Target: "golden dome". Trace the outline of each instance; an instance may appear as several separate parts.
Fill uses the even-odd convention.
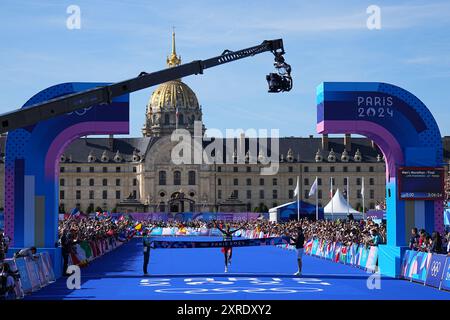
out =
[[[176,109],[177,107],[180,109],[198,109],[199,107],[198,99],[192,89],[180,80],[174,80],[162,84],[153,92],[150,98],[148,105],[148,110],[149,112],[153,111],[154,112],[158,110],[158,109],[167,111],[171,109]]]

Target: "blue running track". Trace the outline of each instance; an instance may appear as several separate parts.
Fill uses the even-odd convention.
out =
[[[143,259],[141,239],[133,240],[93,262],[89,267],[81,269],[81,290],[68,290],[66,284],[66,279],[62,278],[26,298],[28,300],[40,300],[49,299],[53,300],[102,299],[162,300],[166,299],[177,300],[250,299],[254,300],[273,299],[319,300],[330,299],[374,300],[381,299],[425,299],[450,300],[450,293],[403,280],[399,280],[383,277],[380,281],[381,289],[369,289],[367,285],[369,274],[360,269],[309,256],[304,256],[303,278],[299,278],[292,275],[296,270],[296,256],[295,252],[273,247],[243,247],[234,249],[232,264],[227,274],[224,273],[224,259],[220,249],[158,249],[151,252],[149,268],[150,275],[145,277],[142,273],[142,263]],[[218,238],[198,237],[194,240],[217,240]],[[177,240],[184,239],[177,236]]]

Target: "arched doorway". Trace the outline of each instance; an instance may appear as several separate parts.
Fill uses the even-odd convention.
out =
[[[6,144],[5,175],[5,231],[12,238],[11,251],[31,246],[36,246],[42,251],[48,251],[53,259],[55,273],[58,277],[61,273],[61,256],[60,249],[54,247],[58,237],[59,161],[64,149],[74,140],[85,135],[110,134],[127,134],[129,130],[129,96],[125,95],[113,100],[111,104],[87,108],[40,122],[32,126],[15,130],[8,133]],[[50,99],[104,85],[106,83],[66,83],[50,87],[33,96],[23,107],[24,108]]]
[[[387,245],[379,246],[379,265],[381,273],[394,277],[399,275],[402,257],[406,249],[407,240],[409,229],[418,223],[429,232],[435,230],[443,232],[443,201],[438,199],[415,200],[407,201],[400,199],[398,194],[399,190],[398,175],[400,167],[441,167],[443,163],[443,151],[440,131],[431,113],[419,99],[409,92],[392,84],[380,83],[325,82],[317,87],[317,132],[322,134],[335,133],[342,134],[346,133],[363,135],[374,141],[382,152],[386,161]]]
[[[172,213],[193,212],[195,207],[195,202],[192,198],[187,198],[184,192],[178,191],[179,192],[174,192],[171,196],[169,201],[168,202],[169,208],[169,212]]]

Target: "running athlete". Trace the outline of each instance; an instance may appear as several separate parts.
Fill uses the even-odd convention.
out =
[[[239,228],[232,231],[231,232],[230,227],[227,223],[225,230],[221,229],[215,222],[215,227],[222,233],[223,237],[223,241],[232,241],[233,234],[239,230],[243,228],[243,226]],[[226,246],[228,247],[223,247],[221,251],[224,253],[225,263],[225,273],[228,272],[228,265],[231,265],[232,251],[232,247],[230,246]]]

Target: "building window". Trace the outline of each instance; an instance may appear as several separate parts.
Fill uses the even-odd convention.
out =
[[[238,167],[233,167],[233,172],[238,172]]]
[[[278,197],[278,190],[273,190],[273,199],[277,199]]]
[[[102,193],[102,199],[107,199],[107,190],[103,190]]]
[[[65,172],[65,167],[60,167],[60,171],[61,173]]]
[[[188,184],[191,185],[195,185],[196,183],[196,172],[194,171],[189,171],[188,174]]]
[[[94,171],[94,167],[89,167],[89,172],[93,173]]]
[[[309,167],[307,166],[304,167],[304,172],[309,172]]]
[[[76,199],[79,200],[81,199],[81,190],[76,190]]]
[[[370,204],[370,209],[375,209],[375,205],[372,201]]]
[[[288,185],[291,185],[289,186],[293,185],[293,180],[294,179],[290,178],[288,180]]]
[[[76,181],[76,186],[81,186],[81,179],[77,178]]]
[[[121,167],[116,167],[116,173],[121,172]]]
[[[64,179],[60,179],[60,186],[65,186],[65,180]]]
[[[137,182],[138,182],[136,178],[134,178],[133,181],[133,186],[137,186]]]
[[[356,172],[361,172],[361,167],[359,166],[356,167]]]
[[[217,194],[218,199],[222,199],[222,190],[218,190],[218,196]]]
[[[335,172],[335,167],[333,166],[330,167],[330,172]]]
[[[344,178],[343,181],[344,186],[347,186],[347,178]]]
[[[252,195],[251,194],[251,190],[247,190],[246,193],[247,199],[251,199]]]
[[[178,122],[180,125],[184,125],[184,116],[183,114],[179,114],[178,117]]]
[[[94,186],[94,179],[89,179],[89,186]]]
[[[169,114],[165,114],[164,119],[164,123],[165,125],[169,125],[170,123],[170,116]]]
[[[288,190],[288,197],[289,199],[293,199],[294,195],[294,191],[292,190]]]
[[[304,191],[304,197],[305,199],[309,199],[309,191],[310,190],[306,189]]]
[[[304,178],[304,185],[309,185],[309,179],[308,178]]]
[[[136,173],[137,171],[137,167],[133,167],[133,173]]]
[[[362,196],[361,193],[361,189],[357,189],[357,197],[359,200]]]
[[[293,167],[291,166],[288,167],[288,172],[293,172]]]
[[[343,167],[343,172],[348,172],[348,167],[346,166]]]
[[[318,199],[322,199],[322,190],[318,190]]]
[[[369,181],[369,185],[374,185],[374,178],[370,178]]]
[[[137,199],[137,190],[133,190],[133,198],[136,199]]]
[[[60,200],[63,200],[65,198],[65,194],[64,190],[60,190]]]
[[[246,180],[246,184],[247,186],[251,186],[252,185],[252,181],[251,178],[247,178]]]
[[[273,186],[277,186],[278,185],[277,181],[278,183],[277,178],[273,178]]]
[[[234,198],[238,198],[239,196],[238,190],[233,190],[233,196]]]
[[[317,178],[317,183],[319,186],[322,185],[322,179],[321,178]]]
[[[102,169],[103,173],[107,173],[108,169],[107,171],[108,168],[107,167],[103,167]]]
[[[375,197],[375,191],[374,190],[370,190],[370,199],[374,199]]]
[[[222,181],[221,178],[218,178],[217,183],[218,185],[222,185]]]
[[[120,179],[116,179],[116,186],[120,186],[121,184],[121,180]]]
[[[166,185],[166,171],[159,171],[159,185]]]
[[[94,199],[94,190],[89,190],[89,199]]]
[[[369,172],[374,172],[374,167],[372,166],[369,167]]]
[[[357,178],[356,181],[356,185],[359,185],[357,186],[361,185],[361,178]]]
[[[220,166],[218,166],[217,169],[218,172],[222,172],[222,167]]]
[[[236,186],[239,184],[238,181],[237,177],[236,179],[235,177],[233,180],[233,185]]]
[[[174,183],[172,184],[177,185],[181,185],[181,172],[179,171],[174,171]]]
[[[121,194],[120,190],[116,190],[116,199],[121,199]]]
[[[81,171],[81,167],[77,167],[76,170],[77,173],[80,173]]]
[[[247,172],[251,172],[251,167],[247,166],[246,169]]]
[[[264,184],[264,179],[262,178],[260,178],[259,183],[259,185],[263,186]]]
[[[102,181],[102,185],[105,186],[107,186],[108,185],[107,180],[108,179],[103,179]]]
[[[264,199],[264,190],[259,190],[259,197],[260,199]]]
[[[317,172],[322,172],[322,167],[320,166],[317,167]]]

